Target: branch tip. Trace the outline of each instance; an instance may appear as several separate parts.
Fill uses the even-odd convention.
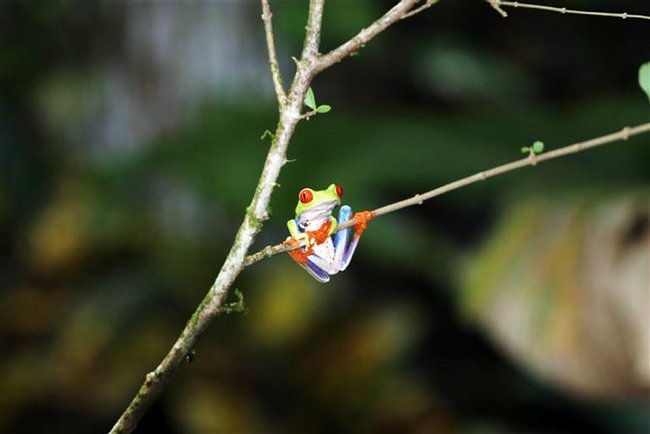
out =
[[[264,24],[266,42],[272,79],[279,108],[280,110],[286,103],[287,99],[282,80],[279,64],[277,57],[272,24],[272,15],[268,1],[269,0],[261,0],[263,12],[261,16]]]
[[[498,12],[501,16],[505,18],[509,16],[508,15],[500,6],[501,3],[500,0],[488,0],[488,2],[493,9]]]

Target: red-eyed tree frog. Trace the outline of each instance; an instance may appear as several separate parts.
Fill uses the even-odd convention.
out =
[[[339,184],[331,184],[326,190],[314,190],[306,187],[300,191],[298,196],[299,200],[295,210],[296,217],[288,221],[287,225],[291,236],[286,239],[285,244],[294,246],[299,245],[304,240],[305,246],[288,252],[294,260],[298,263],[316,279],[323,283],[329,281],[331,275],[344,270],[348,265],[356,248],[363,231],[367,228],[367,224],[374,216],[371,211],[364,211],[352,214],[352,209],[346,205],[341,207],[338,214],[338,220],[332,216],[332,210],[341,204],[343,189]],[[350,239],[350,227],[334,233],[337,225],[348,221],[351,217],[354,222],[355,232]]]

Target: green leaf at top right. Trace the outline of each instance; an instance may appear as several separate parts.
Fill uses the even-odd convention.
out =
[[[639,68],[639,84],[642,90],[645,92],[650,100],[650,62],[648,62],[644,64]]]

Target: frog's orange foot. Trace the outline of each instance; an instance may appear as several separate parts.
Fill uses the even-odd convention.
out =
[[[309,256],[314,253],[310,243],[303,250],[299,241],[293,238],[287,238],[282,244],[293,247],[297,247],[296,248],[287,252],[291,256],[293,260],[301,264],[305,264]]]
[[[374,213],[371,211],[362,211],[354,214],[352,218],[354,222],[355,232],[355,236],[359,237],[367,228],[368,223],[375,217]]]

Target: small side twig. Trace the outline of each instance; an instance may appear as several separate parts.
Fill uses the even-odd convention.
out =
[[[303,120],[308,120],[313,116],[314,116],[319,113],[318,112],[317,110],[313,110],[309,111],[300,115],[300,119]]]
[[[508,15],[500,6],[500,0],[487,0],[491,7],[497,11],[503,18],[508,17]]]
[[[281,110],[284,106],[286,102],[286,95],[285,93],[275,46],[272,22],[272,15],[268,1],[269,0],[261,0],[263,12],[261,16],[264,24],[265,34],[272,78],[278,103],[279,110]]]
[[[587,15],[592,16],[611,17],[625,19],[637,19],[650,20],[650,16],[635,14],[630,14],[626,12],[618,13],[591,11],[568,9],[565,7],[556,7],[534,4],[508,1],[494,0],[485,0],[489,4],[503,16],[506,17],[507,13],[500,8],[501,6],[508,7],[533,9],[554,12],[564,14]]]
[[[377,35],[396,22],[401,20],[406,15],[416,11],[419,12],[427,8],[421,9],[422,8],[413,9],[419,0],[402,0],[381,17],[369,26],[363,29],[354,37],[326,54],[319,57],[315,72],[321,71],[329,67],[356,52]]]
[[[432,6],[440,0],[426,0],[424,4],[419,7],[416,8],[405,14],[401,17],[401,19],[405,19],[413,16],[427,9]]]
[[[521,159],[483,171],[477,173],[421,194],[417,194],[407,199],[378,208],[372,211],[375,217],[393,212],[411,206],[420,205],[425,201],[430,199],[471,184],[483,181],[489,178],[528,166],[534,166],[542,162],[618,141],[625,140],[632,136],[650,132],[650,122],[633,127],[625,127],[620,131],[563,147],[556,150],[537,155],[532,154]],[[256,253],[249,255],[245,258],[244,266],[248,266],[268,257],[294,249],[299,246],[292,247],[282,244],[268,246]],[[354,221],[349,221],[338,226],[337,231],[353,226]]]

